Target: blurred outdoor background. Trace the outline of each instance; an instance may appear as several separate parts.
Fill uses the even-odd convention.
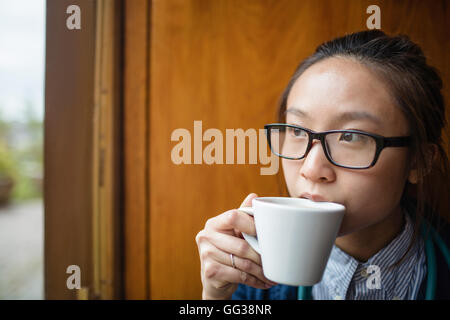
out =
[[[44,224],[42,195],[43,175],[43,129],[44,107],[45,21],[46,0],[0,0],[0,299],[43,299],[43,250]]]

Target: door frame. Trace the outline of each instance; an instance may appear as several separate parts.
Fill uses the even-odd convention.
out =
[[[47,1],[46,34],[44,165],[45,250],[45,299],[112,299],[121,298],[123,293],[122,264],[122,232],[121,163],[122,135],[120,122],[122,109],[121,85],[122,59],[121,51],[122,31],[122,0],[75,1],[81,12],[81,29],[70,29],[66,27],[67,9],[74,1]],[[69,289],[67,283],[72,274],[67,267],[77,265],[82,288]]]

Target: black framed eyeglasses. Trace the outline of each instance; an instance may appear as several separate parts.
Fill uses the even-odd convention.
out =
[[[379,135],[356,130],[333,130],[321,132],[316,132],[300,126],[282,123],[266,124],[264,127],[266,131],[269,147],[273,153],[282,158],[293,160],[300,160],[307,156],[311,148],[314,139],[320,140],[322,146],[327,159],[333,164],[340,167],[352,169],[366,169],[374,166],[377,161],[382,150],[387,147],[406,147],[410,145],[411,141],[411,136],[394,137],[384,137]]]

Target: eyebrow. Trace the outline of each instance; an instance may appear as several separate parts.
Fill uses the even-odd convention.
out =
[[[377,124],[378,125],[382,125],[382,121],[377,117],[367,112],[363,111],[347,111],[342,113],[337,117],[337,121],[342,122],[348,122],[354,120],[362,120],[364,119],[369,120]],[[297,108],[295,108],[291,107],[291,108],[286,109],[285,114],[290,113],[306,118],[310,119],[311,118],[309,114],[304,111]]]

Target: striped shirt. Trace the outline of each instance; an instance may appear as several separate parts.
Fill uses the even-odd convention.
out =
[[[362,263],[341,250],[334,244],[322,280],[312,288],[313,299],[320,300],[342,299],[353,300],[413,300],[417,298],[420,287],[426,275],[426,262],[423,239],[419,237],[404,260],[397,267],[387,268],[400,259],[406,251],[413,236],[414,228],[413,222],[408,214],[404,214],[406,224],[398,236],[366,262]]]

